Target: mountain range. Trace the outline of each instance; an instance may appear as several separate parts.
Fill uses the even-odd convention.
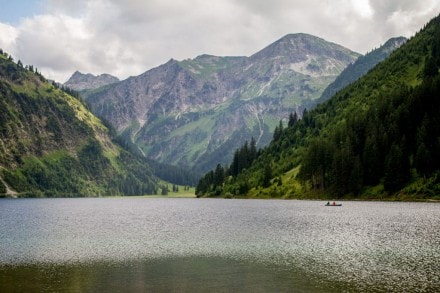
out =
[[[203,172],[212,168],[218,163],[226,164],[231,161],[234,150],[244,141],[255,137],[258,148],[267,145],[272,138],[273,131],[278,122],[292,112],[302,113],[304,109],[313,107],[325,88],[350,64],[354,62],[361,55],[341,46],[307,34],[292,34],[284,37],[249,57],[222,57],[202,55],[194,59],[178,61],[172,59],[168,62],[143,74],[84,93],[87,104],[94,113],[110,123],[124,139],[136,145],[145,156],[151,159],[170,164],[190,167],[196,172]]]
[[[334,199],[338,198],[353,199],[438,200],[440,192],[440,98],[440,15],[432,20],[418,33],[367,73],[312,110],[305,113],[301,119],[294,115],[290,115],[287,127],[279,126],[269,146],[255,153],[252,142],[236,150],[232,163],[224,167],[220,165],[206,174],[199,182],[197,192],[199,196],[211,196],[265,198],[269,197]]]
[[[281,152],[288,145],[284,139],[285,131],[280,120],[290,115],[296,121],[305,113],[300,121],[309,121],[312,114],[303,110],[314,106],[327,86],[346,68],[357,72],[356,60],[360,55],[340,46],[305,33],[286,36],[250,57],[220,57],[205,55],[181,61],[172,60],[139,76],[120,81],[106,74],[97,76],[76,72],[63,87],[54,82],[49,82],[31,66],[25,66],[19,61],[15,63],[12,57],[0,50],[0,102],[3,110],[0,116],[0,193],[15,196],[84,196],[154,194],[160,189],[158,176],[163,179],[178,180],[187,185],[194,181],[184,169],[169,164],[192,167],[193,173],[201,172],[220,162],[229,163],[237,158],[235,148],[247,140],[251,140],[252,160],[248,160],[248,167],[252,169],[250,165],[263,151],[256,152],[256,146],[275,145]],[[295,163],[289,158],[279,166],[291,165]],[[81,91],[81,96],[71,88]],[[287,152],[296,150],[295,146]],[[88,105],[84,105],[84,96]]]

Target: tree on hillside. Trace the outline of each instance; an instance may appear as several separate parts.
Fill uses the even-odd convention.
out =
[[[408,179],[410,175],[409,170],[409,162],[408,157],[404,154],[402,146],[395,144],[393,144],[388,155],[387,154],[385,165],[384,188],[388,191],[393,192],[397,191],[404,186]]]
[[[280,120],[279,123],[280,124],[276,127],[275,128],[273,137],[273,141],[276,141],[280,139],[283,132],[283,128],[284,129],[282,120]]]
[[[272,175],[272,168],[270,162],[266,163],[265,165],[262,180],[262,186],[265,188],[269,187],[271,183],[272,182],[270,182],[273,176]]]
[[[298,120],[298,116],[296,112],[292,113],[290,113],[289,118],[288,125],[289,127],[293,127],[297,122]]]
[[[216,168],[214,172],[214,181],[213,183],[215,187],[220,186],[222,185],[225,177],[225,173],[224,169],[221,164],[217,164]]]

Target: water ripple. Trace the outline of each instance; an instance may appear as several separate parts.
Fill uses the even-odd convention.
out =
[[[277,265],[287,268],[298,268],[317,278],[351,283],[358,290],[401,291],[425,292],[440,287],[440,205],[423,203],[396,203],[344,202],[343,208],[324,207],[322,202],[304,201],[215,200],[122,198],[116,199],[49,199],[27,200],[0,200],[0,265],[18,265],[28,263],[91,263],[100,261],[115,262],[128,262],[132,260],[198,256],[219,257]]]

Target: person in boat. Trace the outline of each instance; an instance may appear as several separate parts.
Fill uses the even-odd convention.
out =
[[[337,205],[336,204],[335,200],[333,203],[333,206]]]
[[[326,205],[330,205],[330,204],[329,200]]]

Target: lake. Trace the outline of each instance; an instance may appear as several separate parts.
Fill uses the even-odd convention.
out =
[[[316,201],[134,198],[36,199],[0,199],[0,292],[101,292],[232,292],[435,292],[440,288],[440,203],[344,202],[342,207],[325,207],[324,202]]]

